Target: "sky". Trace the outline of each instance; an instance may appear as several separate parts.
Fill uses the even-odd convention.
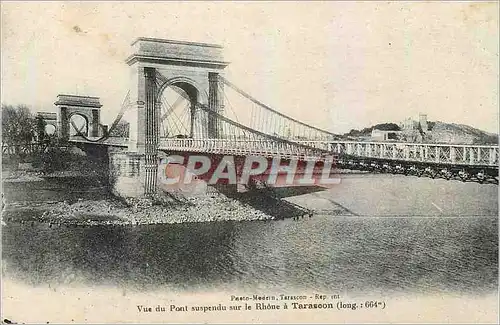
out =
[[[271,107],[300,120],[336,133],[342,133],[384,122],[399,122],[410,116],[417,120],[419,112],[427,114],[429,120],[467,124],[491,132],[498,132],[499,24],[498,3],[434,2],[280,2],[1,2],[1,104],[27,104],[35,111],[55,111],[54,101],[59,93],[97,96],[101,98],[103,122],[112,123],[130,86],[129,69],[124,60],[131,54],[131,43],[138,36],[223,44],[225,59],[231,62],[225,72],[226,78]]]

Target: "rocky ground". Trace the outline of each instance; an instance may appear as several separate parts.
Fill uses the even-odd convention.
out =
[[[33,204],[28,206],[9,204],[5,207],[3,221],[4,223],[15,222],[27,223],[36,221],[54,224],[95,225],[153,224],[195,222],[223,221],[228,220],[238,221],[249,220],[270,220],[274,218],[244,203],[218,194],[204,197],[188,198],[181,202],[165,199],[161,200],[155,199],[129,199],[119,200],[107,199],[96,201],[83,200],[73,203],[65,202],[48,202]]]

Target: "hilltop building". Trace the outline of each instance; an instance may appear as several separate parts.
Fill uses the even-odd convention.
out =
[[[401,136],[401,140],[411,142],[422,142],[426,134],[429,130],[427,119],[427,114],[419,114],[418,122],[409,117],[403,121],[400,125],[402,131]]]
[[[371,140],[378,141],[398,140],[398,135],[402,133],[402,131],[389,131],[383,130],[373,129],[371,133]]]
[[[419,114],[419,118],[418,121],[413,120],[410,116],[402,122],[400,124],[401,130],[404,131],[423,130],[421,131],[425,133],[428,132],[427,114]]]
[[[428,127],[427,118],[427,114],[421,114],[423,113],[419,114],[419,123],[421,130],[425,133],[427,133],[429,131]]]
[[[392,130],[381,130],[374,128],[371,133],[371,139],[375,141],[380,141],[399,140],[411,142],[422,142],[425,136],[429,131],[429,128],[427,118],[427,114],[420,113],[417,122],[410,117],[407,118],[399,124],[400,131]]]

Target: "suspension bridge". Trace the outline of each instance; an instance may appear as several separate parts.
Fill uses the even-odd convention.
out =
[[[334,156],[336,167],[378,172],[498,183],[499,146],[389,142],[349,141],[341,136],[298,120],[263,103],[225,78],[224,70],[229,63],[223,60],[222,47],[217,45],[147,38],[138,38],[132,45],[133,53],[126,61],[131,71],[131,86],[114,121],[109,128],[100,123],[101,106],[96,98],[66,95],[61,95],[55,104],[58,108],[58,134],[74,143],[120,149],[110,152],[110,163],[118,166],[118,182],[141,189],[133,196],[155,192],[159,152],[201,153],[211,155],[254,155],[287,159],[312,160],[318,161]],[[76,115],[83,116],[84,123],[78,127],[71,119]]]

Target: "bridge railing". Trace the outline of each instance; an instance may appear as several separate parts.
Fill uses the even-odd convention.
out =
[[[367,142],[345,141],[296,141],[309,146],[321,148],[339,154],[344,154],[353,156],[380,159],[410,161],[441,164],[466,165],[476,165],[498,167],[499,161],[499,146],[474,145],[434,144],[407,143],[391,142]]]
[[[366,142],[344,141],[295,141],[297,144],[323,150],[339,156],[345,155],[357,157],[390,160],[409,161],[425,163],[484,166],[497,167],[499,162],[499,150],[498,146],[464,145],[432,144],[400,143],[394,142]],[[324,154],[318,157],[318,153],[290,143],[284,143],[268,140],[224,139],[161,139],[159,148],[184,151],[210,152],[224,154],[250,154],[270,156],[275,155],[290,157],[295,157],[324,158]]]
[[[433,144],[386,142],[327,141],[304,141],[284,142],[261,139],[257,140],[245,139],[224,139],[162,138],[159,143],[159,149],[181,151],[201,152],[221,154],[260,155],[270,157],[274,156],[312,160],[321,160],[328,154],[338,156],[350,156],[364,158],[434,164],[478,166],[484,166],[498,168],[499,160],[499,146],[473,145]],[[128,141],[124,138],[110,139],[102,143],[106,145],[126,146]],[[81,141],[85,143],[84,139],[73,139],[69,141]]]
[[[324,160],[328,155],[312,148],[309,149],[292,143],[286,143],[269,140],[226,139],[197,139],[187,138],[185,139],[160,139],[159,149],[167,150],[186,151],[222,154],[257,155],[269,157],[295,158],[305,160]]]

